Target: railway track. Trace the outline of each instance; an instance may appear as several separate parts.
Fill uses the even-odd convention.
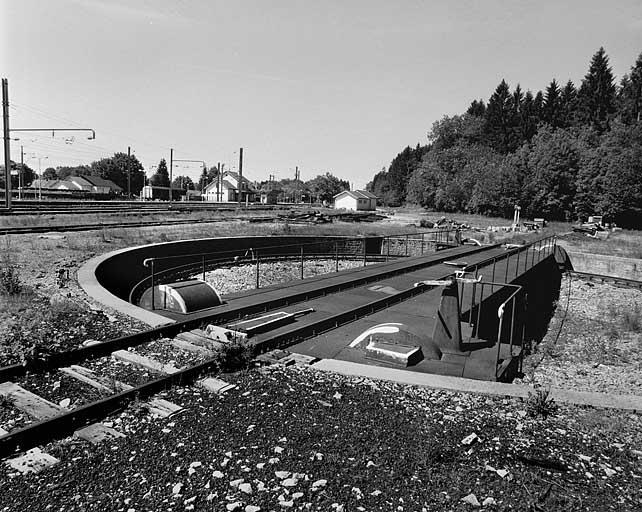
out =
[[[620,287],[634,288],[642,290],[642,281],[634,280],[630,279],[604,275],[574,271],[568,271],[568,274],[574,278],[577,278],[586,281],[605,283]]]
[[[236,211],[240,206],[235,203],[187,202],[151,202],[129,201],[14,201],[10,210],[0,206],[0,216],[46,215],[67,214],[96,214],[119,213],[160,213],[206,211]],[[262,205],[242,205],[243,210],[276,210],[287,207],[281,205]]]
[[[23,227],[19,226],[13,227],[0,227],[0,235],[21,234],[32,234],[56,232],[66,232],[93,231],[107,229],[130,228],[142,227],[165,226],[192,224],[203,224],[237,220],[243,220],[243,217],[227,217],[218,219],[183,219],[171,220],[173,219],[142,221],[136,222],[100,223],[58,226],[39,226]]]
[[[153,397],[158,393],[175,385],[196,384],[214,393],[226,390],[226,382],[207,376],[220,367],[220,354],[231,349],[232,342],[223,336],[204,332],[205,325],[228,326],[235,320],[250,318],[297,304],[300,309],[305,301],[313,297],[339,294],[343,291],[421,268],[442,264],[450,258],[477,257],[477,263],[484,260],[485,252],[498,246],[486,247],[463,247],[445,254],[437,253],[420,263],[416,261],[394,262],[371,267],[368,271],[347,274],[343,279],[312,280],[307,291],[286,288],[276,298],[266,289],[253,295],[255,300],[238,306],[226,305],[181,322],[43,357],[35,357],[25,363],[0,368],[0,393],[12,406],[33,418],[32,422],[16,426],[0,438],[0,457],[5,457],[71,434],[93,441],[122,435],[98,422],[133,400],[146,400],[147,407],[163,417],[178,411],[179,407]],[[426,285],[402,290],[375,300],[366,299],[338,313],[298,324],[293,322],[287,329],[267,330],[254,337],[249,334],[247,341],[256,353],[264,353],[287,346],[353,321],[432,289]],[[68,387],[74,381],[75,404],[57,404],[48,399],[52,385],[60,387],[63,380]],[[452,273],[451,267],[443,266],[444,278]],[[29,391],[29,387],[44,393],[45,397]]]

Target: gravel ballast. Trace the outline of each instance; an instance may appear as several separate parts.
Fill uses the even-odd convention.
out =
[[[639,414],[561,407],[557,416],[546,419],[528,417],[523,401],[446,392],[345,377],[304,368],[275,366],[221,377],[239,386],[219,397],[193,387],[175,389],[161,396],[187,408],[181,415],[164,419],[153,418],[137,405],[108,421],[129,437],[95,446],[71,440],[44,447],[48,453],[60,458],[61,463],[36,475],[18,475],[3,465],[0,469],[0,510],[92,510],[129,512],[171,510],[243,511],[270,510],[413,510],[473,510],[471,503],[486,503],[484,510],[639,510],[642,505],[641,487],[642,427]]]

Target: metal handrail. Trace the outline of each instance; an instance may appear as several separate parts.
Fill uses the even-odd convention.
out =
[[[142,293],[141,288],[158,284],[165,278],[192,270],[202,269],[203,273],[214,265],[244,263],[248,261],[247,256],[251,256],[249,260],[258,263],[258,253],[273,250],[294,249],[288,254],[271,255],[262,257],[263,261],[293,258],[304,253],[306,247],[321,247],[334,245],[334,250],[331,256],[337,259],[337,271],[338,267],[339,249],[339,243],[359,242],[362,247],[355,252],[343,252],[340,256],[345,257],[363,258],[364,265],[367,264],[368,255],[366,249],[367,236],[360,237],[334,237],[327,240],[319,240],[294,244],[276,245],[257,247],[252,247],[230,251],[215,251],[166,256],[147,258],[143,261],[144,266],[150,268],[150,275],[137,282],[130,291],[128,299],[131,304]],[[451,229],[440,229],[429,231],[380,236],[386,245],[386,259],[408,256],[408,240],[411,235],[416,236],[421,235],[421,254],[423,254],[425,243],[438,242],[445,237],[449,242]],[[166,260],[192,258],[196,259],[192,262],[156,271],[154,270],[157,262]],[[404,255],[390,254],[390,240],[405,239]],[[316,252],[308,255],[306,259],[317,258],[323,254],[331,255],[327,252]],[[435,234],[435,240],[425,240],[427,234]],[[206,258],[215,254],[217,258]],[[152,309],[154,300],[152,295]],[[257,289],[259,283],[257,278]]]

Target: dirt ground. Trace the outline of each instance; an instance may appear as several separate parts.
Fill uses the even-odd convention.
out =
[[[642,395],[642,290],[617,287],[613,285],[583,281],[566,275],[562,280],[559,299],[555,313],[550,323],[547,334],[532,356],[525,358],[524,369],[527,382],[581,391],[608,392],[622,394]]]

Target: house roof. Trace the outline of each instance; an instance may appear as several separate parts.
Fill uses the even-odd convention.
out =
[[[90,175],[86,175],[81,177],[92,185],[98,187],[107,187],[115,191],[122,191],[123,189],[112,181],[107,179],[102,178],[97,176]]]
[[[335,199],[341,195],[346,194],[356,199],[377,199],[377,196],[367,191],[363,190],[356,190],[352,191],[348,190],[344,190],[334,196]]]
[[[55,180],[35,179],[30,186],[31,188],[51,190],[55,189],[65,182],[61,180]]]
[[[238,173],[233,171],[224,171],[223,176],[229,176],[238,182],[240,177]],[[243,175],[242,181],[249,184],[251,182],[244,176]]]

